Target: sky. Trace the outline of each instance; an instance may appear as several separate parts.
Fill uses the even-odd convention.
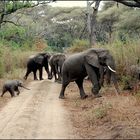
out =
[[[73,7],[77,6],[82,7],[86,7],[87,2],[85,1],[58,1],[48,4],[54,7],[58,6],[63,7]]]

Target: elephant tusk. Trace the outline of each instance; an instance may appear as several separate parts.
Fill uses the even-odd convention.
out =
[[[112,72],[116,73],[117,72],[110,67],[109,65],[108,67]]]

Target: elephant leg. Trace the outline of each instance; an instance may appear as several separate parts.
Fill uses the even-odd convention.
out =
[[[105,77],[107,85],[109,85],[111,82],[111,71],[107,69]]]
[[[36,70],[33,71],[34,76],[34,80],[38,80],[37,77],[36,72],[38,71]]]
[[[104,67],[102,65],[99,69],[100,73],[100,80],[99,81],[101,86],[104,86],[104,74],[105,76]]]
[[[79,79],[75,81],[78,86],[80,93],[81,99],[84,99],[88,97],[89,96],[85,94],[83,87],[83,79]]]
[[[59,66],[58,69],[59,67],[58,74],[58,81],[61,81],[61,70]]]
[[[59,72],[58,71],[58,65],[55,65],[54,71],[55,71],[54,75],[55,77],[55,81],[59,80],[58,79],[57,76]]]
[[[89,77],[91,81],[93,86],[92,91],[92,92],[95,96],[96,97],[101,97],[101,95],[99,95],[99,91],[101,87],[99,81],[100,76],[99,71],[98,69],[91,66],[87,64],[85,67],[86,67],[86,70]]]
[[[48,79],[51,80],[53,78],[52,69],[51,72],[46,73],[48,74]]]
[[[7,90],[8,89],[3,89],[1,97],[3,97],[3,96]]]
[[[11,97],[15,97],[15,94],[13,89],[9,89],[9,91],[11,95]]]
[[[53,72],[51,67],[50,74],[52,80],[53,77]]]
[[[62,67],[60,67],[60,79],[62,82]]]
[[[42,71],[43,71],[42,67],[40,68],[39,69],[39,79],[42,80],[43,80],[42,75]]]
[[[63,83],[62,86],[61,91],[59,97],[60,99],[64,99],[65,97],[64,98],[64,93],[66,88],[69,83],[68,81],[67,83]]]
[[[55,69],[53,72],[54,73],[55,81],[55,83],[58,79],[57,78],[57,74]]]
[[[28,76],[31,72],[31,70],[30,69],[27,69],[27,71],[24,77],[24,78],[26,81]]]
[[[46,67],[45,65],[45,69],[47,73],[48,77],[48,79],[52,80],[51,79],[53,78],[52,73],[52,69],[51,67],[51,72],[49,71],[49,67],[48,66]]]
[[[21,94],[20,93],[20,92],[17,86],[17,95]]]

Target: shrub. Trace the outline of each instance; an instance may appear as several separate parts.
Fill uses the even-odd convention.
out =
[[[87,40],[74,40],[71,47],[66,50],[68,52],[72,53],[77,52],[81,52],[89,48],[89,44]]]

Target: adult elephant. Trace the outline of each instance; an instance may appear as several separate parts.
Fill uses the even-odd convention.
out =
[[[114,83],[115,87],[119,94],[119,90],[116,78],[115,63],[113,58],[110,54],[109,50],[101,48],[92,48],[77,54],[75,54],[66,59],[63,65],[62,72],[62,86],[59,98],[64,98],[64,95],[65,89],[69,83],[75,81],[79,88],[81,98],[83,99],[87,97],[87,96],[84,91],[83,86],[83,79],[87,76],[89,76],[89,78],[91,81],[93,86],[92,91],[92,92],[95,96],[96,97],[101,97],[101,95],[99,93],[100,87],[101,89],[100,82],[100,70],[102,67],[103,66],[107,66],[108,68],[111,72],[112,79]]]
[[[52,78],[54,74],[55,80],[56,83],[57,81],[60,82],[62,78],[61,72],[62,70],[62,66],[66,58],[67,57],[63,54],[57,53],[59,54],[56,54],[52,55],[49,61],[49,63],[51,67],[51,78]]]
[[[32,57],[30,57],[27,63],[27,70],[25,75],[24,78],[26,80],[28,76],[32,71],[34,75],[34,80],[38,80],[37,77],[36,73],[37,71],[38,69],[39,71],[39,79],[42,80],[43,80],[42,74],[43,70],[43,67],[45,67],[45,69],[48,75],[48,79],[51,79],[51,75],[50,74],[48,65],[48,61],[50,57],[50,54],[48,53],[38,53],[38,54]]]

